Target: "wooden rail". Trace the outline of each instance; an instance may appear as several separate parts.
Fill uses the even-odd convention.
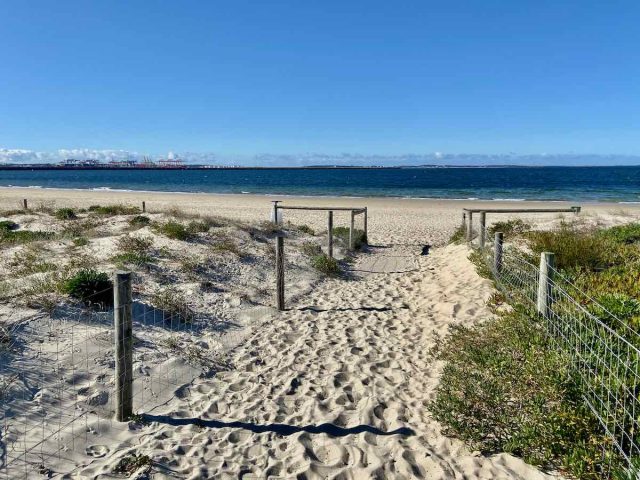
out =
[[[365,213],[367,207],[358,207],[354,208],[348,207],[318,207],[296,206],[288,206],[276,205],[277,209],[302,210],[321,211],[349,211],[353,212],[357,214]]]
[[[463,211],[471,213],[478,213],[482,212],[489,213],[578,213],[582,210],[580,206],[573,206],[569,208],[556,209],[552,208],[540,208],[538,209],[534,208],[512,209],[494,209],[476,208],[472,209],[468,208],[463,208]]]
[[[466,226],[466,240],[469,244],[473,239],[473,213],[480,214],[480,226],[479,239],[480,247],[484,248],[486,240],[485,236],[486,218],[486,214],[490,213],[495,214],[507,214],[530,213],[573,213],[577,215],[581,210],[581,206],[574,206],[567,208],[510,208],[506,209],[502,208],[495,209],[479,208],[463,208],[462,219],[462,224],[463,230]]]
[[[368,212],[367,207],[322,207],[306,206],[280,205],[281,201],[272,201],[271,222],[278,224],[281,222],[280,210],[328,211],[328,239],[327,252],[328,256],[333,257],[333,211],[341,211],[350,212],[349,248],[353,250],[355,239],[355,216],[364,214],[363,227],[365,238],[368,238]]]

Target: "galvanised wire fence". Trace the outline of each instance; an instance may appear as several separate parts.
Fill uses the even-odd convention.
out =
[[[607,443],[602,445],[603,478],[618,473],[616,465],[623,464],[628,478],[640,478],[640,334],[577,287],[565,276],[551,265],[540,266],[531,252],[527,252],[525,247],[496,241],[494,232],[487,226],[483,232],[474,225],[471,237],[471,245],[478,250],[491,273],[499,289],[512,301],[530,308],[531,314],[542,321],[555,348],[567,355],[573,374],[577,376],[584,401],[599,422],[608,439]],[[541,294],[546,296],[543,310],[539,310]],[[547,281],[547,287],[540,292],[540,281]],[[484,247],[479,245],[484,232]]]
[[[72,473],[97,457],[105,456],[135,430],[136,414],[149,413],[175,400],[188,401],[189,385],[196,379],[210,374],[222,366],[226,354],[246,338],[253,324],[268,317],[272,309],[265,307],[239,317],[232,322],[199,313],[187,305],[158,308],[142,301],[134,294],[131,303],[118,308],[130,308],[132,321],[132,352],[131,371],[116,368],[116,336],[114,318],[116,313],[105,299],[113,295],[113,289],[105,289],[75,304],[55,305],[49,312],[17,317],[0,309],[0,479],[41,478]],[[131,376],[134,421],[117,422],[118,396],[116,371],[120,377]]]

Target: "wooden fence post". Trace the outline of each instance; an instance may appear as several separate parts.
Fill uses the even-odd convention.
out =
[[[354,230],[355,218],[354,212],[352,209],[350,219],[349,241],[349,249],[352,250],[355,248],[354,245],[355,238],[354,234]]]
[[[279,220],[278,211],[278,203],[281,201],[272,201],[273,205],[272,207],[271,218],[271,222],[275,224],[280,224]]]
[[[26,211],[28,208],[28,202],[26,198],[24,199],[23,200],[23,206]]]
[[[329,211],[328,214],[328,245],[327,249],[329,257],[333,258],[333,211]]]
[[[369,244],[368,239],[368,212],[367,207],[364,207],[364,223],[363,227],[364,229],[364,233],[366,244],[367,245]]]
[[[466,228],[466,212],[463,211],[462,216],[462,228]]]
[[[486,237],[485,233],[486,223],[486,212],[482,211],[484,212],[480,212],[480,248],[484,248],[485,246],[485,241]]]
[[[114,314],[115,336],[115,364],[116,406],[116,421],[127,421],[133,413],[133,375],[132,354],[133,344],[132,321],[132,300],[131,273],[118,271],[115,276],[114,289]]]
[[[548,252],[542,252],[540,260],[540,271],[538,284],[537,301],[537,311],[546,318],[549,318],[552,298],[551,297],[551,292],[553,281],[553,269],[555,265],[555,257],[554,253]]]
[[[581,210],[581,206],[572,206],[571,208],[573,209],[575,214],[577,215],[579,214]]]
[[[284,236],[279,234],[276,238],[276,299],[277,309],[281,311],[285,310],[284,283]]]
[[[146,211],[146,202],[144,201],[142,201],[142,212],[145,213]]]
[[[467,243],[469,243],[472,241],[473,227],[473,212],[468,212],[468,226],[466,234]]]
[[[502,271],[503,253],[503,232],[496,232],[494,238],[494,274],[498,274]]]

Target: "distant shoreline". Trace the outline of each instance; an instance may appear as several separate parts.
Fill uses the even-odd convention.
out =
[[[469,165],[444,165],[430,164],[420,165],[378,166],[323,165],[299,166],[229,166],[207,165],[161,166],[113,166],[107,165],[77,166],[34,164],[0,164],[0,170],[21,171],[43,171],[52,170],[57,171],[100,170],[150,171],[199,170],[207,171],[216,170],[388,170],[411,169],[478,169],[493,168],[497,169],[504,168],[585,168],[634,168],[640,166],[640,164],[636,165],[531,165],[509,164]]]

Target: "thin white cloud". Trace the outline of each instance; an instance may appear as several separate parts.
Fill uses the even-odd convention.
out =
[[[179,153],[171,151],[164,155],[149,156],[155,160],[162,158],[180,158],[189,163],[200,164],[233,165],[270,167],[279,166],[401,166],[434,165],[471,165],[475,166],[490,165],[640,165],[640,156],[622,155],[539,154],[535,155],[519,155],[515,153],[496,155],[462,154],[450,154],[438,152],[426,154],[386,155],[370,155],[346,153],[338,154],[304,153],[299,154],[220,155],[208,152],[185,152]],[[103,162],[114,160],[143,160],[145,153],[111,149],[62,149],[51,152],[42,152],[23,149],[0,148],[0,164],[56,163],[69,158],[80,159],[94,159]]]

